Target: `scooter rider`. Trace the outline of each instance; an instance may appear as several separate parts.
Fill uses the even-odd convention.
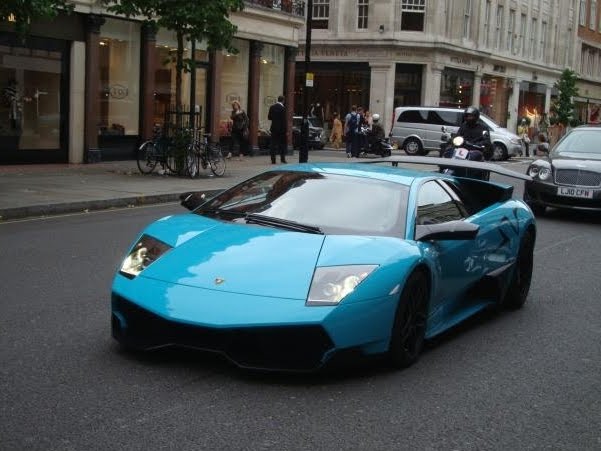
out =
[[[377,142],[380,140],[385,138],[385,132],[383,128],[379,122],[380,116],[378,113],[372,115],[372,122],[371,135],[373,142]]]
[[[484,159],[488,160],[492,152],[492,145],[487,127],[480,119],[480,112],[476,107],[470,106],[464,110],[464,121],[457,132],[457,136],[462,136],[467,143],[479,146],[484,146],[484,150],[482,152]],[[467,149],[471,151],[474,149]]]

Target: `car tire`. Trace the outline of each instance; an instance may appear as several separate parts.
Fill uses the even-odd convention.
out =
[[[522,239],[519,250],[518,255],[511,278],[509,286],[501,302],[502,307],[509,310],[516,310],[522,307],[526,301],[530,287],[532,277],[533,265],[533,259],[535,239],[533,230],[527,230]]]
[[[491,160],[496,161],[504,161],[508,159],[509,157],[507,149],[504,144],[498,143],[493,143],[493,148]]]
[[[403,145],[403,149],[407,155],[412,156],[417,156],[422,154],[423,150],[421,142],[415,138],[408,138]]]
[[[406,282],[398,303],[391,332],[390,344],[388,354],[388,363],[395,368],[405,368],[417,361],[423,347],[425,337],[427,313],[429,294],[429,286],[425,272],[418,270],[410,275]]]

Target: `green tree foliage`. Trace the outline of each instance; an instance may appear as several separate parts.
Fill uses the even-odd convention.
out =
[[[559,94],[557,98],[552,105],[551,110],[555,115],[556,123],[559,123],[567,127],[572,122],[574,109],[573,97],[578,95],[578,89],[576,86],[577,77],[575,72],[569,69],[565,69],[558,80],[555,84],[555,88],[558,90]]]
[[[0,22],[14,22],[14,28],[17,33],[23,37],[27,35],[30,29],[30,24],[34,21],[42,19],[51,19],[57,16],[59,10],[72,11],[74,6],[68,3],[68,0],[0,0]]]
[[[158,28],[164,28],[174,31],[177,37],[177,49],[175,58],[176,68],[176,109],[181,110],[181,86],[182,72],[193,70],[194,60],[184,58],[184,41],[194,40],[206,42],[209,50],[217,50],[226,49],[231,52],[237,52],[232,46],[232,40],[238,28],[229,21],[230,13],[242,10],[244,6],[244,0],[104,0],[108,5],[108,10],[129,17],[144,17],[147,22]]]

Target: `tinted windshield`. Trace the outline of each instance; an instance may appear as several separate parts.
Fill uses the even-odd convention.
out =
[[[601,130],[590,129],[588,130],[575,130],[570,133],[556,145],[551,154],[551,156],[567,156],[579,158],[586,158],[601,159]]]
[[[226,191],[197,209],[195,213],[233,222],[245,222],[244,214],[253,213],[287,220],[318,227],[325,233],[335,234],[386,235],[400,236],[404,234],[405,217],[408,188],[395,183],[356,177],[292,171],[275,171],[262,174]]]

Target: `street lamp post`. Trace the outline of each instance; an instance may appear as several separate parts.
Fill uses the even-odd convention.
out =
[[[312,86],[313,80],[309,83],[310,65],[311,41],[312,22],[313,0],[307,0],[306,40],[305,41],[305,84],[303,92],[303,110],[301,128],[301,144],[299,152],[299,163],[303,163],[308,161],[308,143],[309,135],[307,114],[308,112],[309,90]]]

